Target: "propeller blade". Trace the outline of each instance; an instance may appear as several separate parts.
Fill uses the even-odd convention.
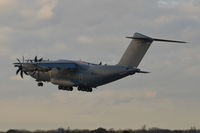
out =
[[[14,64],[14,67],[20,67],[22,65],[18,64]]]
[[[24,64],[24,56],[22,56],[22,60]]]
[[[23,69],[21,68],[20,66],[16,72],[16,75],[18,75],[19,71]]]
[[[34,61],[37,62],[37,57],[36,55]]]
[[[33,60],[29,59],[24,61],[31,62],[31,64]]]
[[[41,58],[37,61],[40,62],[44,59],[42,58]]]
[[[17,72],[16,70],[16,75],[18,75],[20,73],[21,78],[23,78],[23,73],[27,75],[29,74],[25,71],[23,71],[23,65],[24,61],[25,61],[29,62],[23,58],[25,57],[23,56],[22,55],[22,60],[23,62],[20,61],[18,57],[17,59],[18,63],[13,63],[14,65],[14,67],[18,67]],[[36,59],[37,61],[37,56]]]
[[[35,75],[36,73],[36,71],[34,71],[33,70],[32,75]]]
[[[25,71],[23,71],[25,75],[27,75],[29,74]]]
[[[21,78],[23,78],[23,71],[21,71],[20,74]]]
[[[19,59],[17,57],[18,62],[21,63]]]

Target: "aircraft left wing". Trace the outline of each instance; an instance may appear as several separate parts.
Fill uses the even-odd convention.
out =
[[[71,70],[75,70],[79,67],[78,66],[76,63],[66,62],[67,63],[63,62],[30,62],[32,63],[28,62],[30,63],[20,63],[23,64],[24,69],[26,69],[28,71],[38,70],[39,71],[48,71],[55,68],[56,69]]]
[[[40,62],[42,63],[36,63],[35,66],[36,66],[38,70],[45,71],[47,71],[55,68],[56,69],[61,69],[66,70],[64,69],[69,70],[74,70],[78,67],[77,64],[73,63],[56,63],[58,62],[54,63],[52,63],[46,62],[48,63],[44,63]]]
[[[35,64],[35,65],[41,68],[47,69],[51,69],[55,68],[60,69],[76,69],[77,68],[77,64],[73,63],[39,63]]]

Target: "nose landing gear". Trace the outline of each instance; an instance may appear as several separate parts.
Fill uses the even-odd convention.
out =
[[[42,82],[38,82],[38,84],[37,85],[41,87],[43,86],[43,83]]]

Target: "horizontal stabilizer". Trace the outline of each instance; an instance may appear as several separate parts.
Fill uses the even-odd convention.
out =
[[[134,72],[137,73],[151,73],[147,71],[142,71],[139,69],[138,69]]]
[[[149,73],[151,72],[143,71],[139,71],[137,72],[135,73]]]
[[[153,38],[143,35],[139,33],[134,33],[136,34],[132,37],[125,37],[131,39],[142,40],[151,42],[156,41],[168,42],[181,43],[186,43],[188,42],[181,41],[171,40],[161,39]]]
[[[153,41],[157,41],[168,42],[181,43],[186,43],[188,42],[181,41],[171,40],[159,39],[153,38]]]
[[[139,40],[150,41],[157,41],[168,42],[181,43],[188,43],[183,41],[169,40],[162,39],[150,38],[145,38],[131,37],[126,37],[126,38]]]

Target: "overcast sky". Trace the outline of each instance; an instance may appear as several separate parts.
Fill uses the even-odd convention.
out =
[[[60,127],[67,128],[69,125],[71,128],[92,129],[99,127],[120,129],[133,128],[139,128],[145,124],[149,127],[154,127],[176,129],[185,129],[194,126],[200,128],[200,48],[199,40],[200,32],[200,0],[0,0],[0,58],[1,62],[0,77],[0,130],[6,130],[11,128],[26,129],[52,129]],[[130,41],[126,36],[132,36],[136,31],[152,37],[181,40],[189,42],[188,44],[174,44],[154,42],[147,53],[139,66],[140,70],[150,71],[150,74],[137,74],[109,84],[96,88],[93,93],[88,93],[75,91],[71,92],[57,90],[57,86],[47,83],[42,88],[37,86],[37,83],[32,79],[26,76],[22,81],[20,77],[15,75],[16,69],[12,64],[17,57],[34,58],[35,55],[49,59],[67,59],[82,60],[97,63],[101,62],[109,64],[115,64],[118,62]]]

